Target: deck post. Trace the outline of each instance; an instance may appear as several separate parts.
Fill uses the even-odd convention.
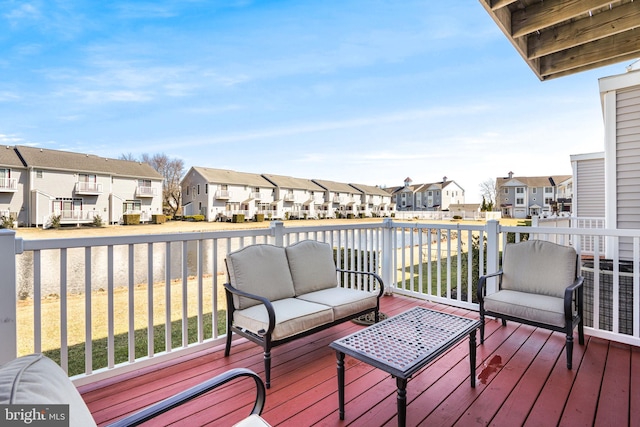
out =
[[[393,254],[392,231],[394,226],[392,218],[385,218],[383,222],[383,227],[382,229],[383,235],[381,251],[381,256],[382,262],[381,267],[382,269],[381,274],[385,288],[385,293],[389,295],[392,293],[394,279],[392,265]]]
[[[487,247],[486,274],[489,274],[498,271],[499,267],[499,222],[496,220],[488,220],[485,227],[487,238]],[[497,292],[497,281],[495,277],[487,279],[487,294]]]
[[[270,223],[270,227],[272,235],[275,239],[274,245],[282,247],[284,246],[284,223],[281,221],[274,221]]]
[[[0,270],[2,273],[2,280],[0,280],[0,336],[3,342],[0,346],[0,365],[17,358],[17,294],[16,271],[16,241],[15,237],[16,233],[14,230],[2,229],[0,232]]]

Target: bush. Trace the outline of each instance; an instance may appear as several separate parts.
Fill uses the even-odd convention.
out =
[[[232,223],[243,223],[245,222],[245,218],[244,214],[233,214],[232,219]]]
[[[6,216],[4,215],[0,217],[0,228],[11,229],[13,229],[15,225],[13,217],[10,216],[12,215]]]
[[[153,214],[152,217],[152,223],[155,224],[161,224],[165,223],[167,219],[165,215],[161,214]]]
[[[347,219],[353,219],[355,218],[355,214],[353,213],[348,213],[347,215]]]
[[[103,221],[100,215],[95,215],[93,219],[92,224],[95,227],[102,227],[103,225]]]
[[[52,215],[51,218],[51,227],[57,229],[59,229],[61,226],[61,215]]]
[[[196,215],[188,215],[183,217],[183,220],[194,222],[200,222],[205,220],[205,216],[203,215],[198,214]]]
[[[257,222],[263,222],[264,220],[264,214],[260,214],[256,213],[254,216],[254,221]]]
[[[140,214],[124,214],[123,217],[123,224],[126,225],[139,225],[140,223]]]
[[[453,218],[455,220],[461,220],[463,219],[462,216],[458,215],[454,215]]]

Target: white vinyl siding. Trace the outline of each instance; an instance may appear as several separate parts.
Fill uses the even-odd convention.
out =
[[[634,89],[616,92],[616,159],[617,227],[621,229],[640,229],[640,88],[636,87]],[[621,257],[628,257],[632,248],[629,241],[625,238],[625,242],[621,241],[620,250]]]
[[[605,191],[604,182],[605,178],[604,167],[604,158],[583,160],[577,162],[576,167],[576,179],[577,185],[576,204],[574,207],[576,216],[581,217],[594,217],[605,218]]]

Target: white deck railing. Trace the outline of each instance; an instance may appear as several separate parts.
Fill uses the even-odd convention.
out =
[[[355,223],[351,225],[284,227],[282,222],[271,222],[270,228],[230,231],[61,239],[21,239],[11,230],[0,230],[0,266],[3,276],[0,286],[0,333],[4,342],[0,349],[0,363],[24,353],[54,351],[63,367],[79,385],[200,350],[222,342],[225,332],[226,303],[222,286],[225,280],[224,258],[229,252],[251,244],[266,243],[284,246],[306,239],[324,241],[336,248],[337,264],[345,268],[378,272],[382,276],[387,291],[476,310],[474,285],[481,274],[498,270],[500,252],[507,241],[519,241],[526,236],[574,246],[580,255],[584,255],[580,244],[587,238],[607,238],[615,243],[622,237],[631,238],[633,245],[632,273],[600,272],[605,263],[619,264],[620,260],[602,261],[598,245],[594,246],[592,265],[583,271],[590,275],[591,297],[587,302],[592,324],[587,330],[589,334],[639,346],[640,292],[640,231],[546,227],[504,227],[493,221],[483,224],[442,223],[436,224],[402,223],[388,219],[378,223]],[[56,324],[54,340],[48,336],[52,324]],[[33,302],[16,304],[16,296]],[[104,366],[98,365],[94,354],[100,355]],[[350,287],[367,285],[349,280]],[[144,349],[136,348],[136,340],[144,342]],[[96,330],[103,323],[106,329]]]

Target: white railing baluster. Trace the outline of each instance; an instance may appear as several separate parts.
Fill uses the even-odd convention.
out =
[[[68,373],[68,332],[67,327],[68,323],[67,318],[67,299],[68,295],[67,290],[67,249],[63,247],[60,251],[60,329],[60,339],[61,343],[60,352],[60,366]]]
[[[171,242],[167,242],[165,250],[165,321],[165,350],[167,353],[171,352],[172,346],[171,304]]]
[[[34,268],[33,267],[34,274],[34,329],[34,353],[42,353],[42,309],[41,264],[41,250],[37,250],[33,252]]]
[[[182,268],[182,338],[182,347],[186,348],[188,345],[188,322],[189,318],[188,307],[188,261],[187,263],[188,255],[188,241],[182,241],[182,258],[181,262]]]
[[[147,309],[147,357],[153,357],[155,352],[155,347],[154,342],[155,338],[154,317],[154,285],[155,281],[154,279],[153,264],[154,252],[153,243],[147,243]]]
[[[204,302],[203,300],[204,296],[204,285],[203,281],[205,272],[203,262],[204,244],[204,240],[198,240],[197,243],[197,310],[197,342],[201,344],[204,340],[203,308]]]
[[[135,307],[134,292],[135,288],[134,273],[134,245],[129,243],[128,248],[128,321],[128,354],[129,362],[132,364],[136,357],[135,350]]]
[[[107,248],[107,330],[107,364],[108,368],[113,368],[115,365],[115,337],[114,290],[114,249],[113,245],[108,245]]]
[[[88,375],[92,373],[92,325],[92,280],[91,257],[91,247],[85,247],[85,296],[84,294],[85,302],[85,373]]]

